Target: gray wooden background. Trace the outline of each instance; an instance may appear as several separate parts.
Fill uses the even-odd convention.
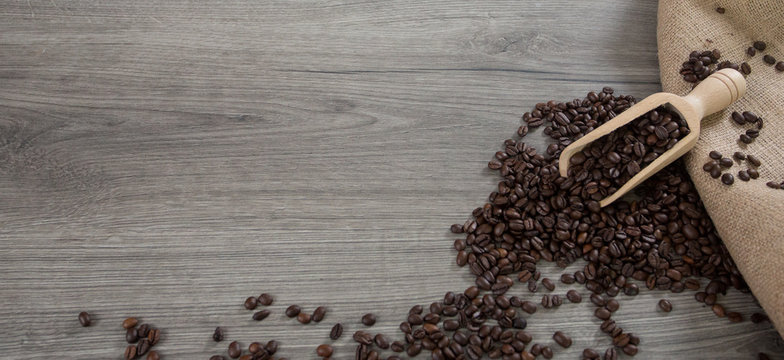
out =
[[[541,100],[577,98],[607,85],[640,98],[660,89],[656,52],[656,3],[651,1],[356,1],[188,1],[0,0],[0,359],[120,359],[125,344],[120,320],[131,315],[165,329],[159,349],[166,359],[203,359],[225,351],[228,341],[216,345],[209,337],[217,324],[226,328],[228,340],[280,340],[280,355],[295,359],[315,358],[314,347],[325,341],[332,323],[344,322],[347,334],[336,343],[336,359],[354,358],[351,337],[363,312],[377,312],[380,322],[371,330],[395,334],[410,305],[431,303],[448,290],[461,290],[472,283],[467,270],[456,267],[449,224],[464,221],[495,187],[497,176],[486,169],[487,160],[520,125],[520,115]],[[643,338],[638,359],[754,359],[759,350],[784,359],[784,343],[769,324],[730,324],[693,300],[693,293],[647,292],[624,301],[616,317],[624,328]],[[555,348],[557,358],[576,359],[587,345],[604,351],[610,340],[600,333],[588,302],[530,316],[529,327],[537,342],[552,345],[551,333],[561,329],[576,339],[571,349]],[[283,309],[294,302],[310,310],[322,304],[331,309],[323,323],[304,326],[282,316]],[[274,315],[258,324],[241,305],[245,297],[263,292],[275,294]],[[759,309],[750,296],[733,291],[720,302],[747,316]],[[80,328],[76,315],[84,309],[94,314],[95,326]],[[661,297],[671,298],[676,310],[666,316],[655,309]],[[561,274],[554,266],[542,266],[551,278]]]

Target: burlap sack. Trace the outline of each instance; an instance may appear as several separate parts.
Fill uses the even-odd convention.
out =
[[[719,233],[750,287],[780,333],[784,337],[784,190],[774,190],[765,186],[768,181],[784,182],[784,74],[762,60],[762,54],[770,54],[779,60],[784,60],[784,2],[780,0],[739,1],[661,0],[658,11],[658,46],[662,86],[664,91],[682,95],[689,92],[691,85],[682,80],[679,70],[691,51],[719,49],[722,54],[721,60],[729,60],[736,63],[747,61],[753,69],[747,80],[747,94],[726,110],[705,119],[699,141],[696,146],[685,158],[688,170]],[[737,176],[732,186],[724,185],[701,169],[712,149],[728,156],[738,151],[756,155],[762,162],[759,179],[746,182],[737,180],[738,171],[745,168],[745,164],[733,166],[730,171]],[[738,137],[748,126],[735,125],[729,115],[733,111],[751,111],[764,118],[764,127],[755,141],[747,145],[738,142]],[[750,58],[745,51],[756,39],[767,42],[767,49]],[[717,13],[716,9],[719,5],[727,9],[724,14]]]

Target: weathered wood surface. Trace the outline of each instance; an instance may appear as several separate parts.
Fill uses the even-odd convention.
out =
[[[348,334],[336,343],[336,359],[353,358],[350,337],[363,313],[374,310],[381,320],[373,330],[393,334],[410,305],[431,303],[448,290],[462,290],[472,282],[468,272],[455,266],[449,224],[461,221],[490,194],[498,178],[484,167],[501,143],[517,129],[520,114],[541,100],[574,98],[607,85],[640,97],[659,90],[655,35],[656,2],[486,1],[283,1],[249,2],[11,0],[0,3],[0,342],[0,359],[119,359],[125,344],[119,321],[132,314],[165,330],[159,349],[166,359],[205,359],[227,347],[209,340],[215,325],[227,327],[227,338],[245,343],[276,338],[281,344],[280,354],[292,359],[315,358],[314,347],[324,341],[334,321],[345,322]],[[691,293],[646,292],[633,299],[625,299],[617,316],[623,327],[644,339],[637,359],[753,359],[759,350],[783,356],[784,344],[769,324],[730,324],[694,301]],[[586,302],[532,315],[528,326],[538,342],[552,345],[551,332],[561,329],[575,338],[568,351],[555,347],[557,358],[576,358],[586,345],[603,350],[608,344]],[[294,302],[309,309],[326,304],[331,310],[322,324],[303,326],[282,316],[284,307]],[[274,315],[259,324],[240,306],[244,298],[265,291],[275,294]],[[749,295],[732,292],[720,301],[747,316],[758,309]],[[85,309],[97,318],[93,327],[79,328],[76,314]],[[676,310],[666,316],[655,309],[661,297],[672,299]],[[547,266],[551,278],[561,272]]]

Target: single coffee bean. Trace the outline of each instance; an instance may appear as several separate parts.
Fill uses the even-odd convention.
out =
[[[234,341],[229,344],[228,349],[228,356],[234,359],[238,358],[241,354],[242,350],[241,345],[236,341]]]
[[[776,58],[771,55],[767,54],[763,56],[763,61],[768,64],[771,65],[775,64],[776,62]]]
[[[122,327],[125,329],[129,329],[134,327],[137,325],[138,321],[136,318],[130,317],[128,318],[126,318],[122,323]]]
[[[567,284],[573,284],[575,281],[575,279],[573,275],[571,274],[565,273],[561,275],[560,280],[562,283]]]
[[[597,308],[595,311],[594,316],[602,320],[606,320],[610,318],[611,316],[611,312],[607,309],[603,307],[601,308]]]
[[[377,334],[374,338],[374,342],[379,348],[384,349],[388,349],[390,345],[390,341],[389,340],[385,335],[381,334]]]
[[[290,318],[293,318],[297,316],[301,311],[301,307],[297,305],[290,305],[285,311],[285,315]]]
[[[137,342],[139,338],[137,334],[137,333],[136,329],[130,328],[132,329],[127,329],[126,334],[126,342],[130,344],[133,344]]]
[[[358,331],[354,333],[353,338],[355,342],[365,345],[370,345],[373,341],[373,336],[366,332],[362,331]]]
[[[209,360],[226,360],[224,356],[218,355],[215,355],[211,356]]]
[[[738,173],[738,178],[743,181],[749,181],[750,179],[750,177],[747,171],[748,170],[740,170]]]
[[[709,152],[709,157],[715,160],[718,160],[722,158],[722,154],[719,152],[714,150]],[[733,115],[734,118],[736,113],[739,117],[741,115],[736,112],[734,112]]]
[[[220,327],[216,327],[212,336],[212,338],[215,342],[219,342],[224,340],[224,332],[222,328]]]
[[[146,338],[148,334],[150,327],[148,324],[141,324],[137,329],[137,336],[141,339]]]
[[[271,355],[275,354],[278,350],[279,344],[276,340],[270,340],[265,344],[264,349],[265,350]]]
[[[761,165],[761,161],[756,157],[753,155],[747,155],[747,159],[746,160],[754,166],[757,167]]]
[[[617,352],[614,347],[609,347],[605,352],[603,358],[603,360],[616,360],[618,359],[618,355]]]
[[[663,311],[666,312],[671,312],[672,310],[672,304],[669,300],[665,299],[661,299],[658,303],[659,308]]]
[[[332,328],[330,332],[330,339],[335,340],[339,339],[341,336],[343,332],[343,328],[342,324],[338,323],[336,323]]]
[[[742,74],[747,75],[749,75],[751,72],[751,66],[746,62],[742,62],[740,66],[740,70]]]
[[[80,312],[78,316],[78,319],[82,327],[87,327],[91,325],[91,319],[90,315],[86,312]]]
[[[754,41],[753,44],[753,46],[756,50],[763,51],[766,49],[766,43],[763,41]]]
[[[318,306],[314,311],[311,317],[312,321],[317,322],[317,323],[323,320],[327,310],[325,306]]]
[[[552,291],[555,289],[555,285],[549,278],[545,278],[541,280],[542,284],[547,290]]]
[[[745,144],[751,144],[749,143],[753,142],[753,138],[744,133],[739,135],[739,141],[740,141]]]
[[[566,297],[570,302],[575,303],[580,303],[582,299],[581,295],[576,290],[572,289],[568,291],[567,290]]]
[[[151,346],[149,342],[146,338],[140,340],[137,344],[136,351],[137,356],[142,356],[146,354],[149,350]]]
[[[726,9],[722,7],[717,7],[716,10],[719,14],[724,14],[726,11]],[[598,355],[597,356],[598,358]]]
[[[753,313],[750,318],[751,322],[756,324],[759,323],[766,321],[769,321],[769,319],[767,315],[763,313]]]
[[[150,346],[154,346],[155,345],[160,341],[161,331],[160,329],[155,328],[151,328],[149,332],[148,333],[147,339],[150,344]]]
[[[368,314],[363,315],[361,319],[362,324],[366,326],[371,326],[375,324],[376,322],[376,317],[375,315],[371,313],[366,313]]]
[[[714,167],[710,172],[710,176],[715,179],[720,177],[722,173],[721,174],[721,169],[717,166],[718,167]]]
[[[732,185],[734,182],[734,177],[733,175],[729,173],[726,173],[721,176],[721,181],[726,185]]]
[[[269,310],[261,310],[259,311],[254,313],[252,317],[253,319],[254,320],[259,321],[263,320],[268,317],[271,313]]]
[[[712,306],[712,310],[717,317],[724,317],[725,315],[725,310],[723,306],[719,304],[715,304]]]
[[[605,306],[610,312],[614,312],[618,310],[620,306],[619,302],[615,299],[609,299],[606,304]]]
[[[273,298],[271,295],[266,293],[262,293],[257,299],[259,304],[264,306],[268,306],[272,304],[273,302]]]
[[[244,303],[244,307],[249,310],[252,310],[256,308],[258,304],[258,299],[255,297],[251,296],[246,299]]]
[[[301,323],[302,324],[309,324],[311,321],[311,315],[304,312],[300,312],[297,316],[297,321]]]
[[[637,346],[636,346],[632,344],[628,344],[622,348],[622,351],[626,354],[630,356],[633,356],[637,354],[638,350]]]
[[[775,66],[775,69],[780,72],[784,72],[784,61],[778,61]]]
[[[746,53],[750,56],[755,56],[756,54],[756,49],[753,47],[748,47]]]
[[[160,360],[160,356],[158,352],[156,351],[150,351],[147,356],[146,359],[147,360]]]
[[[715,160],[710,160],[703,165],[703,170],[707,172],[711,172],[714,169],[718,167],[718,162]]]
[[[599,359],[600,357],[599,353],[594,350],[589,348],[585,348],[583,351],[582,356],[583,359]]]
[[[537,304],[533,302],[529,301],[524,301],[521,306],[521,309],[526,312],[526,313],[531,314],[535,313],[537,309]]]
[[[259,353],[262,349],[262,345],[258,342],[253,342],[248,346],[248,350],[251,354],[255,354]]]
[[[773,189],[780,189],[781,187],[779,183],[772,181],[770,181],[766,183],[767,186]]]
[[[719,160],[719,164],[721,167],[728,168],[732,166],[733,165],[733,161],[729,158],[724,157]]]
[[[324,344],[317,346],[316,353],[319,357],[326,358],[330,357],[333,353],[333,349],[330,345]]]
[[[736,160],[741,161],[746,159],[746,155],[742,152],[738,151],[734,153],[733,156]]]
[[[399,353],[405,351],[405,347],[403,343],[400,341],[393,341],[393,342],[390,346],[390,350],[394,351]]]
[[[554,341],[559,345],[564,348],[566,348],[570,347],[572,343],[572,339],[560,331],[556,331],[553,336]]]
[[[757,169],[751,168],[747,168],[746,171],[751,179],[758,179],[759,177],[759,173]]]
[[[128,345],[125,350],[124,355],[124,359],[127,360],[131,360],[136,358],[136,346],[134,345]]]
[[[606,301],[601,295],[595,294],[591,294],[590,297],[591,302],[598,307],[601,307],[606,305]]]
[[[743,320],[743,315],[737,312],[730,312],[728,313],[727,314],[727,318],[732,322],[736,323],[744,321]]]

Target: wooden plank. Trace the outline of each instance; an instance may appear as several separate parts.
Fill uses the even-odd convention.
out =
[[[159,351],[168,359],[205,358],[226,348],[209,340],[215,325],[225,326],[229,339],[248,342],[275,339],[281,342],[280,354],[292,359],[313,358],[315,346],[325,341],[333,322],[345,322],[348,335],[336,342],[336,359],[353,357],[350,338],[364,312],[374,311],[380,318],[373,330],[393,334],[410,305],[434,302],[448,290],[460,290],[472,283],[468,272],[454,264],[448,225],[461,221],[492,192],[498,178],[484,167],[504,139],[514,135],[522,113],[541,100],[574,98],[607,85],[640,97],[659,90],[655,35],[656,2],[625,2],[413,1],[137,2],[60,0],[6,2],[0,5],[0,276],[0,358],[120,358],[124,343],[120,321],[131,314],[165,329]],[[692,293],[646,292],[623,302],[617,317],[624,328],[644,339],[637,358],[752,358],[757,351],[784,354],[781,339],[769,324],[729,324],[692,300]],[[528,322],[537,342],[552,345],[551,332],[562,329],[576,339],[570,350],[556,349],[557,357],[574,358],[587,346],[604,349],[609,343],[586,303],[535,313]],[[281,313],[291,303],[331,308],[323,324],[301,326]],[[260,324],[241,306],[244,298],[265,291],[275,294],[274,315]],[[758,309],[749,295],[731,291],[721,302],[747,316]],[[79,328],[76,314],[85,309],[97,318],[94,327]],[[672,299],[676,310],[665,316],[654,309],[661,297]],[[543,265],[550,278],[561,271]]]

